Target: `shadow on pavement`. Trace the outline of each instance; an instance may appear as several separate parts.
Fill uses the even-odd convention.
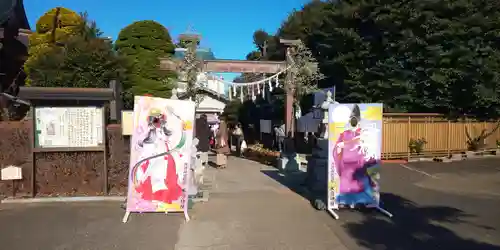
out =
[[[471,216],[456,208],[443,206],[420,206],[416,203],[394,194],[386,193],[382,193],[381,199],[385,208],[393,213],[394,217],[390,219],[372,210],[364,211],[363,215],[360,220],[354,222],[350,221],[343,223],[343,228],[346,233],[355,240],[358,245],[371,249],[384,249],[391,250],[402,249],[409,250],[450,249],[457,250],[461,249],[488,250],[500,249],[500,246],[476,241],[476,240],[463,238],[447,228],[443,225],[464,224],[468,227],[477,227],[477,225],[468,223],[465,219]]]
[[[14,249],[18,250],[39,249],[49,250],[56,249],[97,249],[101,250],[174,249],[180,227],[184,220],[182,215],[172,214],[166,215],[162,213],[133,213],[125,225],[121,219],[124,213],[118,202],[76,202],[74,203],[43,203],[21,204],[0,204],[0,241],[3,249]]]
[[[500,245],[495,245],[476,240],[489,237],[484,234],[497,235],[496,229],[491,227],[479,225],[473,222],[475,216],[452,206],[423,206],[414,201],[392,193],[381,193],[382,207],[394,214],[394,218],[389,218],[373,209],[341,210],[340,214],[341,220],[331,222],[336,229],[349,238],[350,242],[356,245],[351,249],[398,250],[429,250],[433,249],[474,250],[500,250]],[[315,197],[322,194],[313,195],[305,188],[306,174],[301,172],[285,175],[276,170],[261,170],[262,173],[278,182],[311,202],[320,199],[326,204],[326,193],[320,197]],[[460,232],[474,238],[468,238],[458,235],[455,231]],[[425,191],[420,195],[427,195]],[[312,204],[315,208],[318,204]],[[495,239],[490,236],[491,241]]]
[[[278,170],[261,170],[261,173],[265,174],[265,175],[290,189],[292,191],[300,195],[308,200],[311,198],[309,193],[306,187],[306,178],[307,174],[303,172],[298,172],[283,174]]]
[[[214,161],[210,161],[210,159],[207,163],[207,165],[213,168],[217,169],[218,167]]]

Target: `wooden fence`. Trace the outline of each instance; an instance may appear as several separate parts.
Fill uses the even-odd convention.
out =
[[[490,131],[496,127],[496,122],[478,122],[473,120],[457,121],[450,121],[438,114],[417,114],[395,113],[385,113],[383,121],[383,137],[382,150],[384,159],[409,158],[410,156],[408,144],[412,138],[417,139],[424,138],[427,142],[424,147],[424,151],[421,155],[425,157],[436,156],[445,156],[456,153],[467,151],[467,141],[466,128],[469,132],[471,137],[479,135],[483,129]],[[496,141],[500,139],[500,129],[485,140],[487,147],[492,149],[497,147]]]

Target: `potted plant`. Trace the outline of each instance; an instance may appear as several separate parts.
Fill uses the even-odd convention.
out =
[[[428,142],[424,139],[426,138],[419,138],[417,139],[411,138],[408,144],[409,152],[410,150],[410,155],[417,155],[417,156],[421,155],[424,150],[424,148],[427,143]]]

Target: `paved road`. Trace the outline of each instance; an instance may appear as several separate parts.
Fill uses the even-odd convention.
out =
[[[207,169],[207,175],[213,184],[209,202],[202,204],[197,204],[191,212],[192,220],[188,223],[182,223],[183,216],[152,214],[133,215],[127,224],[121,224],[123,212],[118,203],[73,203],[69,204],[57,203],[46,205],[34,204],[0,205],[0,243],[9,249],[23,250],[32,249],[50,250],[69,249],[97,249],[101,250],[120,249],[137,249],[216,250],[231,249],[246,250],[250,249],[325,250],[347,250],[315,210],[310,207],[309,203],[286,187],[265,175],[261,171],[275,172],[275,170],[251,161],[237,158],[230,158],[228,168],[223,170]]]
[[[272,168],[239,158],[230,158],[228,168],[223,170],[208,169],[207,176],[212,180],[213,188],[208,202],[196,205],[191,212],[192,220],[185,225],[182,216],[155,214],[133,215],[127,224],[120,223],[123,212],[117,203],[82,203],[39,205],[0,205],[0,243],[7,249],[100,249],[152,249],[201,250],[246,249],[330,250],[385,249],[390,250],[455,249],[500,249],[500,161],[496,159],[486,160],[474,160],[455,163],[384,164],[382,171],[382,196],[383,206],[394,214],[392,220],[378,213],[358,211],[339,211],[340,219],[336,220],[324,212],[315,211],[307,200],[280,183],[284,179]],[[285,184],[296,183],[293,179],[286,179]]]
[[[176,250],[203,250],[207,249],[216,250],[262,250],[266,249],[301,250],[347,250],[315,210],[311,207],[307,201],[284,186],[262,173],[277,170],[247,160],[230,157],[227,169],[220,170],[209,169],[207,175],[214,180],[209,202],[194,208],[192,220],[181,228],[179,239]]]
[[[113,202],[103,202],[99,203],[71,203],[33,204],[29,205],[25,204],[0,204],[0,239],[1,249],[22,250],[116,250],[157,250],[173,249],[177,239],[177,232],[183,220],[183,216],[156,214],[132,214],[127,224],[123,224],[121,220],[124,212],[119,203]]]
[[[500,159],[490,159],[486,160],[474,160],[450,163],[413,163],[401,165],[397,164],[384,164],[382,171],[382,198],[383,206],[395,215],[391,220],[377,213],[365,213],[346,211],[340,211],[340,221],[330,221],[329,226],[350,249],[402,249],[406,250],[439,249],[483,249],[487,250],[500,249]]]

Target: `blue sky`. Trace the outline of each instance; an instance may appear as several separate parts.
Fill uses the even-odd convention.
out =
[[[263,29],[270,33],[274,33],[280,25],[294,8],[298,9],[309,0],[239,0],[234,1],[226,0],[144,0],[140,1],[126,0],[25,0],[24,4],[31,27],[34,29],[37,19],[49,9],[60,6],[79,12],[87,11],[91,19],[95,20],[106,36],[116,39],[120,30],[134,21],[145,20],[154,20],[162,24],[169,30],[172,37],[176,39],[179,34],[185,32],[190,25],[194,31],[202,35],[202,41],[201,46],[211,48],[218,59],[244,59],[247,53],[254,49],[252,41],[252,33],[259,28]],[[223,74],[226,80],[232,79],[236,74]]]

